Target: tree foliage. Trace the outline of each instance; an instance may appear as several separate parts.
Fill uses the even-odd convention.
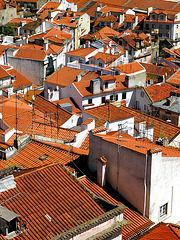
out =
[[[14,24],[13,23],[9,23],[7,27],[4,28],[4,31],[2,31],[2,34],[10,36],[14,35],[14,30],[13,32],[14,26]]]

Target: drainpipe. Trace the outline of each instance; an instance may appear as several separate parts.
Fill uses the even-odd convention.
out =
[[[145,165],[144,180],[144,207],[143,216],[145,216],[146,208],[146,204],[147,198],[146,200],[147,188],[147,166],[148,154],[149,156],[148,152],[147,152],[145,160]]]

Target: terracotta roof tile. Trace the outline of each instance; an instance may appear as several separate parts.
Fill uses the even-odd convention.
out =
[[[145,71],[144,67],[139,63],[137,62],[131,62],[133,63],[129,63],[116,66],[117,69],[122,73],[128,74],[135,73],[141,71]]]
[[[100,59],[106,63],[110,63],[109,64],[113,62],[121,56],[119,55],[108,54],[106,53],[98,52],[97,54],[92,57],[97,60]]]
[[[96,123],[96,127],[102,126],[106,121],[113,122],[122,119],[126,119],[132,117],[132,115],[128,113],[122,113],[119,108],[115,106],[109,102],[108,102],[104,105],[100,106],[84,110],[84,113],[88,114],[96,118],[95,123]]]
[[[68,98],[64,98],[59,100],[53,101],[52,102],[57,105],[58,104],[70,103],[72,106],[72,112],[77,114],[81,113],[81,111],[77,105],[76,107],[76,103],[72,100],[74,99]]]
[[[49,117],[53,119],[56,121],[57,121],[58,126],[60,126],[66,122],[73,114],[64,109],[60,106],[56,105],[48,100],[42,96],[41,95],[37,95],[35,100],[34,103],[34,108],[38,110],[44,114],[48,114],[52,115]]]
[[[57,235],[95,218],[105,213],[104,211],[89,194],[89,192],[84,190],[78,181],[68,174],[66,170],[59,164],[54,164],[42,168],[19,174],[19,176],[15,177],[16,186],[17,187],[8,191],[1,193],[1,205],[21,216],[21,217],[25,222],[27,228],[25,232],[13,239],[21,240],[42,239],[47,239],[47,236],[51,233],[50,239],[51,238]],[[11,201],[5,201],[10,198],[11,198]],[[19,197],[14,197],[17,193]]]
[[[171,75],[175,73],[175,69],[171,67],[161,67],[153,64],[141,63],[141,64],[146,70],[147,74],[157,75],[158,76],[162,76],[164,75],[166,79],[170,77]]]
[[[148,127],[149,126],[153,126],[154,129],[153,134],[153,141],[155,142],[161,135],[165,135],[168,139],[170,143],[176,136],[180,134],[180,128],[177,126],[169,123],[160,119],[143,113],[134,109],[126,107],[121,105],[120,109],[121,109],[123,115],[123,112],[128,113],[134,116],[136,122],[137,121],[146,121]]]
[[[21,47],[17,52],[14,57],[17,58],[30,59],[35,60],[44,61],[47,55],[45,51],[43,50],[39,50],[30,48],[26,48],[25,46],[25,48]]]
[[[174,87],[167,83],[162,82],[162,83],[155,84],[151,86],[146,87],[146,90],[153,101],[154,102],[162,100],[170,96],[170,93],[175,90],[179,90],[178,89]]]
[[[96,39],[102,39],[108,37],[117,37],[122,34],[120,34],[120,33],[114,30],[113,29],[106,26],[106,27],[103,28],[91,35],[94,37],[96,37]]]
[[[60,3],[56,2],[48,2],[46,3],[38,10],[36,14],[38,14],[42,13],[45,9],[49,10],[53,10],[58,8],[60,5]]]
[[[7,166],[15,165],[24,169],[34,168],[37,167],[41,167],[45,165],[55,163],[59,161],[63,164],[65,165],[72,161],[76,159],[80,156],[79,154],[75,154],[71,151],[70,153],[68,149],[66,150],[58,146],[58,147],[51,146],[51,143],[47,144],[37,141],[33,141],[29,143],[19,151],[16,155],[5,161],[2,160],[0,168],[2,169],[6,167]],[[45,153],[48,157],[43,160],[38,159],[44,155]]]
[[[90,54],[96,51],[95,50],[94,48],[80,48],[72,51],[70,51],[65,53],[65,54],[73,56],[84,57],[85,57]]]
[[[141,231],[146,229],[153,225],[153,221],[152,223],[148,218],[142,216],[138,213],[128,208],[126,208],[123,214],[124,218],[130,222],[131,222],[131,224],[123,229],[122,232],[122,240],[126,240],[129,239]],[[96,195],[116,205],[119,203],[118,201],[112,198],[109,194],[105,192],[105,190],[93,182],[89,180],[86,176],[84,176],[78,179],[89,189]]]
[[[167,80],[167,84],[168,83],[176,85],[180,85],[180,70],[178,70]]]
[[[176,233],[172,231],[172,228],[170,224],[166,224],[161,222],[160,223],[156,225],[152,228],[140,236],[134,239],[151,240],[165,240],[167,239],[172,240],[176,240],[180,239],[180,237],[176,235]]]

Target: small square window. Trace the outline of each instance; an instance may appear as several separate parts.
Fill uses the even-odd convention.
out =
[[[169,38],[169,33],[166,33],[166,38]]]
[[[110,95],[110,99],[112,102],[113,98],[113,95]]]
[[[159,37],[162,37],[162,33],[159,33]]]
[[[166,25],[166,29],[169,29],[169,25]]]
[[[118,95],[115,96],[116,101],[118,101]]]
[[[162,29],[163,28],[162,25],[159,25],[159,29]]]
[[[92,99],[88,99],[88,104],[92,104]]]
[[[122,99],[126,99],[126,92],[123,92],[122,95]]]
[[[106,97],[102,97],[101,99],[101,103],[105,103],[106,99]]]
[[[160,207],[160,217],[161,217],[167,214],[168,203],[165,204]]]

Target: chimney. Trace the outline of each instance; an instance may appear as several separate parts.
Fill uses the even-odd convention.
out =
[[[21,26],[23,27],[26,23],[26,21],[21,21]]]
[[[45,21],[42,21],[42,32],[45,32],[45,28],[46,30],[45,25]]]
[[[100,92],[100,79],[94,79],[90,81],[90,90],[92,94],[99,94]]]
[[[76,81],[79,82],[81,79],[81,75],[77,75],[76,77]]]
[[[25,41],[26,44],[28,44],[28,36],[26,36]]]
[[[105,186],[106,182],[106,169],[107,161],[105,157],[103,156],[98,158],[97,159],[97,181],[98,185],[102,187]]]
[[[48,43],[44,43],[43,46],[43,50],[46,51],[48,50]]]
[[[138,23],[138,16],[135,16],[135,27]]]
[[[153,7],[149,7],[147,10],[147,15],[149,16],[153,9]]]

